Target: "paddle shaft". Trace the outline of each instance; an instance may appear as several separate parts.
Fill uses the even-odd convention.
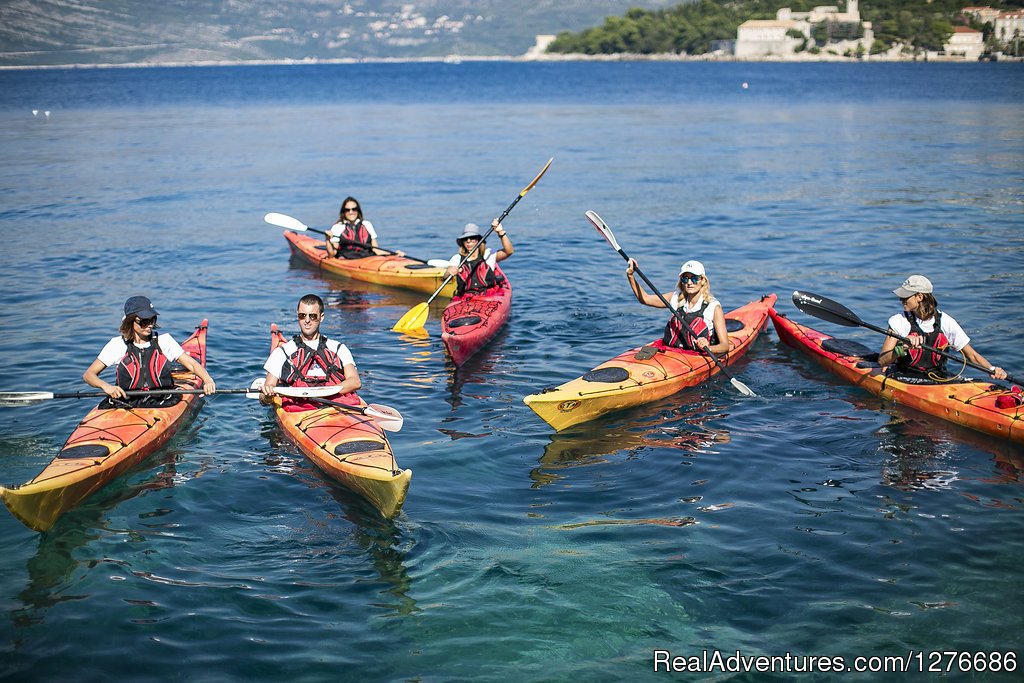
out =
[[[319,397],[307,397],[302,399],[318,405],[332,407],[344,411],[360,414],[375,423],[382,429],[389,431],[400,431],[403,422],[401,416],[393,409],[381,405],[380,408],[386,408],[395,412],[395,416],[384,415],[377,411],[369,411],[370,406],[353,406],[328,399]]]
[[[670,303],[651,281],[647,277],[639,267],[635,265],[634,270],[680,322],[683,326],[688,326],[688,324],[680,311],[672,307]],[[714,353],[708,348],[703,350],[719,368],[722,373],[732,381],[735,381]],[[630,258],[620,246],[617,250],[620,255],[628,262]]]
[[[324,236],[337,239],[351,245],[360,246],[369,249],[377,249],[392,255],[396,255],[395,251],[390,250],[379,247],[375,247],[371,244],[365,243],[336,236],[329,232],[313,228],[307,226],[306,230],[324,235]],[[406,255],[403,257],[420,263],[427,264],[427,261]]]
[[[504,211],[496,221],[500,225],[518,203],[537,183],[546,172],[554,159],[550,159],[545,166],[529,185],[524,188],[510,205]],[[449,274],[444,280],[439,288],[430,296],[426,302],[429,305],[440,293],[455,274]],[[479,241],[478,246],[474,251],[478,251],[479,247],[494,230],[493,224],[484,234]],[[456,273],[460,270],[472,253],[471,251],[463,257],[456,268]]]
[[[821,299],[821,304],[802,300],[803,307],[801,309],[821,307],[826,309],[829,314],[845,319],[852,323],[893,338],[909,346],[913,346],[910,339],[888,329],[884,329],[864,321],[854,313],[845,307],[824,297],[813,295],[817,299]],[[957,356],[940,349],[921,343],[921,347],[953,361],[963,362],[972,367],[983,371],[987,374],[991,372],[988,367],[972,362],[962,355]],[[1014,384],[1021,384],[1021,381],[1008,374],[1004,380]],[[830,307],[823,305],[827,301],[835,304],[841,308]]]
[[[129,390],[124,393],[129,397],[147,396],[158,395],[196,395],[205,393],[204,389],[154,389],[152,390]],[[52,399],[57,399],[76,398],[74,399],[105,397],[108,395],[103,392],[92,392],[80,391],[82,392],[62,393],[56,393],[52,395]],[[244,389],[217,389],[214,394],[242,394],[251,392],[253,389],[248,388]]]

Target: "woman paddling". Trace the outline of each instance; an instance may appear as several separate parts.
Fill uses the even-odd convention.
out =
[[[456,275],[456,298],[469,294],[478,294],[502,285],[505,279],[496,271],[497,264],[506,259],[514,253],[514,248],[506,232],[496,217],[490,225],[501,241],[502,249],[494,252],[487,248],[478,226],[472,222],[465,225],[462,235],[456,239],[460,251],[451,257],[447,271],[448,275]]]
[[[724,315],[720,302],[712,296],[704,265],[697,260],[689,260],[681,266],[677,290],[663,294],[674,310],[680,311],[685,321],[685,326],[677,315],[671,315],[665,329],[661,345],[689,350],[722,354],[731,350]],[[635,296],[640,303],[657,308],[666,308],[664,303],[658,295],[645,293],[633,275],[637,264],[635,259],[629,258],[626,275]]]
[[[176,362],[202,379],[204,392],[207,396],[216,392],[215,382],[202,365],[183,350],[170,334],[159,334],[154,338],[158,313],[146,296],[133,296],[126,301],[119,335],[109,341],[82,376],[86,383],[103,391],[109,398],[100,407],[164,407],[176,403],[181,399],[181,395],[161,394],[128,399],[126,390],[175,389],[171,365]],[[110,384],[99,377],[99,372],[112,365],[116,365],[116,384]]]
[[[364,219],[361,204],[353,197],[349,196],[342,202],[337,222],[330,228],[330,233],[326,240],[326,248],[329,256],[333,258],[358,259],[373,255],[385,255],[392,254],[403,257],[405,252],[397,251],[391,252],[378,249],[377,234],[372,224]]]
[[[929,346],[944,350],[950,346],[962,353],[968,361],[988,368],[990,376],[996,379],[1005,379],[1007,375],[1002,368],[992,365],[970,345],[970,338],[953,317],[939,311],[931,280],[921,275],[911,275],[893,292],[903,304],[903,313],[894,315],[888,321],[889,331],[909,339],[910,347],[892,337],[886,337],[879,356],[879,362],[883,369],[888,368],[887,374],[909,382],[934,382],[949,379],[945,358],[922,347]]]

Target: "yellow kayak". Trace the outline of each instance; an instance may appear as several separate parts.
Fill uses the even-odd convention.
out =
[[[284,235],[293,253],[322,271],[335,275],[370,283],[413,290],[432,294],[439,288],[446,276],[444,268],[438,268],[411,258],[394,255],[377,255],[356,259],[332,258],[327,255],[324,240],[287,230]],[[455,282],[453,277],[441,291],[440,296],[452,297],[455,290]]]
[[[685,388],[703,383],[721,371],[707,355],[675,348],[660,348],[653,344],[631,349],[596,367],[582,376],[556,387],[524,398],[525,403],[557,431],[594,419],[606,413],[648,403],[671,395]],[[777,296],[770,294],[726,314],[731,349],[718,357],[722,365],[730,365],[742,356],[765,326]]]
[[[166,444],[204,400],[201,394],[186,394],[174,405],[164,408],[93,408],[83,419],[69,437],[58,455],[32,480],[20,486],[0,489],[0,496],[13,515],[34,530],[45,531],[52,527],[61,515]],[[180,346],[196,360],[205,367],[207,322],[203,320],[194,333]],[[175,384],[182,389],[201,389],[203,379],[183,369],[173,374]]]
[[[362,414],[328,406],[313,410],[290,412],[284,409],[277,398],[274,411],[277,421],[288,437],[315,465],[333,479],[367,499],[386,517],[391,518],[397,514],[405,500],[412,476],[411,470],[399,468],[386,433],[373,419]],[[286,341],[276,326],[272,325],[272,350]]]

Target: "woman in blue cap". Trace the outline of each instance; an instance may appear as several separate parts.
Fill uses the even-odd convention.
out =
[[[700,261],[690,260],[681,265],[677,289],[664,295],[674,310],[678,310],[683,316],[672,315],[666,325],[661,342],[663,346],[716,354],[723,354],[730,350],[724,313],[719,302],[711,293],[704,265]],[[657,295],[644,292],[633,276],[637,263],[631,257],[626,270],[626,275],[635,296],[641,304],[657,308],[666,308],[662,298]]]
[[[168,334],[155,335],[157,312],[146,296],[133,296],[126,300],[119,335],[109,341],[82,376],[86,383],[103,391],[111,400],[126,401],[128,390],[145,390],[159,388],[175,388],[171,375],[171,364],[176,362],[203,379],[203,391],[208,396],[216,391],[215,382],[202,365],[194,359]],[[162,394],[131,403],[135,405],[157,406],[174,404],[181,396]],[[110,384],[99,377],[99,372],[112,365],[116,365],[116,384]]]

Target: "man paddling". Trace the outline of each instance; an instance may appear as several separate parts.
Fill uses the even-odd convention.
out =
[[[276,394],[275,389],[279,384],[283,386],[336,386],[338,391],[328,399],[351,406],[360,405],[361,401],[355,393],[362,385],[351,352],[344,344],[320,334],[325,309],[323,300],[315,294],[307,294],[300,299],[297,306],[297,317],[301,333],[273,350],[263,367],[267,373],[261,392],[267,401]],[[322,405],[282,397],[284,409],[291,412],[316,409]]]

